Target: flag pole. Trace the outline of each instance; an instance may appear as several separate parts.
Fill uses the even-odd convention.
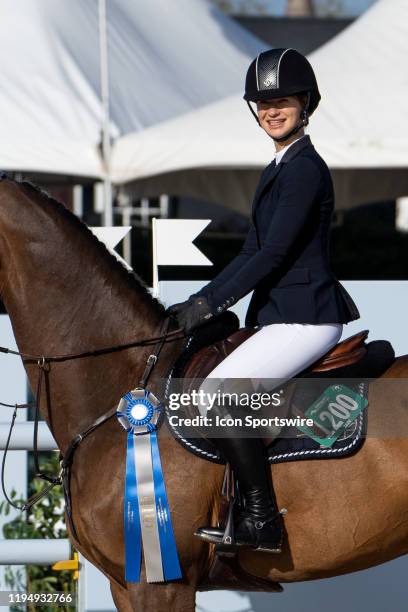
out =
[[[157,226],[156,224],[157,218],[153,216],[152,221],[152,243],[153,251],[152,255],[153,263],[153,282],[152,293],[154,297],[158,298],[159,296],[158,268],[157,245]]]
[[[102,119],[102,153],[104,173],[103,186],[104,184],[104,205],[103,224],[106,226],[113,226],[112,187],[110,173],[111,150],[110,135],[109,96],[108,48],[107,33],[106,0],[98,0],[99,39],[100,53],[100,69],[102,110],[103,114]]]

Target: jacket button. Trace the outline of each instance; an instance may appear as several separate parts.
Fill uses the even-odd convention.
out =
[[[216,310],[217,310],[217,312],[221,313],[223,311],[223,307],[222,306],[218,306]]]

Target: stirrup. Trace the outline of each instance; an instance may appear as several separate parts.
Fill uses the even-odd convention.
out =
[[[229,464],[227,462],[221,494],[228,498],[228,504],[225,522],[225,528],[223,531],[222,527],[216,527],[215,530],[219,531],[219,536],[204,536],[196,532],[193,534],[206,541],[215,545],[215,551],[216,555],[221,554],[225,556],[235,556],[237,552],[237,547],[235,542],[234,523],[234,513],[237,508],[242,508],[242,497],[239,485]]]
[[[238,482],[234,477],[231,481],[224,477],[224,482],[222,488],[222,494],[229,496],[229,500],[224,531],[222,527],[207,527],[202,529],[211,530],[218,533],[205,533],[195,532],[194,534],[206,542],[214,544],[216,555],[222,555],[232,557],[236,555],[240,547],[245,546],[249,546],[254,550],[280,553],[282,541],[276,548],[271,548],[263,547],[261,543],[259,546],[237,542],[235,533],[234,518],[235,511],[238,510],[240,517],[244,519],[248,519],[256,530],[262,529],[265,524],[275,521],[279,515],[286,515],[287,509],[283,508],[279,511],[275,511],[271,517],[264,520],[258,520],[245,512],[242,496]],[[283,525],[282,527],[282,537],[283,535]]]
[[[215,544],[215,552],[217,555],[220,554],[227,556],[235,556],[237,553],[237,546],[235,538],[234,523],[234,512],[235,506],[237,502],[237,498],[235,495],[230,498],[228,508],[226,524],[223,536],[221,542]]]
[[[216,553],[228,556],[235,556],[241,547],[249,547],[256,551],[261,551],[275,553],[282,553],[283,531],[283,524],[281,527],[282,540],[276,546],[268,547],[261,542],[257,545],[255,541],[253,544],[247,544],[237,541],[235,531],[233,515],[234,515],[234,498],[232,498],[228,509],[228,516],[224,532],[222,532],[222,528],[218,528],[219,536],[215,535],[207,535],[204,539],[208,542],[214,544]],[[273,516],[263,521],[252,517],[249,515],[241,514],[240,517],[251,522],[255,530],[259,530],[263,528],[265,524],[275,521],[278,517],[287,514],[287,508],[283,508],[279,511],[275,512]]]

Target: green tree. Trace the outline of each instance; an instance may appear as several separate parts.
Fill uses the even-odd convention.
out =
[[[29,513],[21,513],[3,526],[3,536],[7,539],[41,539],[68,538],[64,518],[64,500],[61,486],[56,486],[35,505]],[[6,586],[11,590],[18,590],[35,593],[41,592],[52,593],[59,591],[66,593],[76,593],[76,584],[72,571],[54,571],[49,566],[28,565],[25,572],[8,565],[5,570],[5,578]],[[42,453],[42,457],[48,457],[42,460],[41,467],[47,473],[57,474],[59,470],[59,459],[58,452]],[[38,493],[47,486],[47,482],[35,477],[30,484],[30,495]],[[0,514],[7,516],[10,512],[10,505],[4,500],[0,505]],[[35,612],[50,610],[50,606],[36,606],[28,604],[27,610]],[[9,607],[12,612],[18,612],[26,610],[25,605],[17,605]],[[23,500],[18,498],[15,489],[9,494],[12,500],[21,504]],[[75,611],[75,606],[67,606],[62,609]]]
[[[265,15],[271,13],[268,9],[268,0],[212,0],[225,14],[248,15]]]
[[[320,17],[328,17],[333,18],[338,17],[342,17],[346,16],[348,12],[345,7],[343,0],[314,0],[314,4],[315,10],[316,15]]]

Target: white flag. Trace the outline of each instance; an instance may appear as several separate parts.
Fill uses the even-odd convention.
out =
[[[123,265],[130,271],[132,271],[131,267],[114,249],[132,229],[131,226],[121,226],[117,227],[88,227],[93,233],[100,241],[104,243],[107,248],[116,258]]]
[[[205,228],[212,220],[192,219],[159,219],[155,218],[153,226],[153,239],[154,243],[153,248],[156,255],[156,265],[181,265],[185,266],[200,265],[214,265],[192,242]]]

